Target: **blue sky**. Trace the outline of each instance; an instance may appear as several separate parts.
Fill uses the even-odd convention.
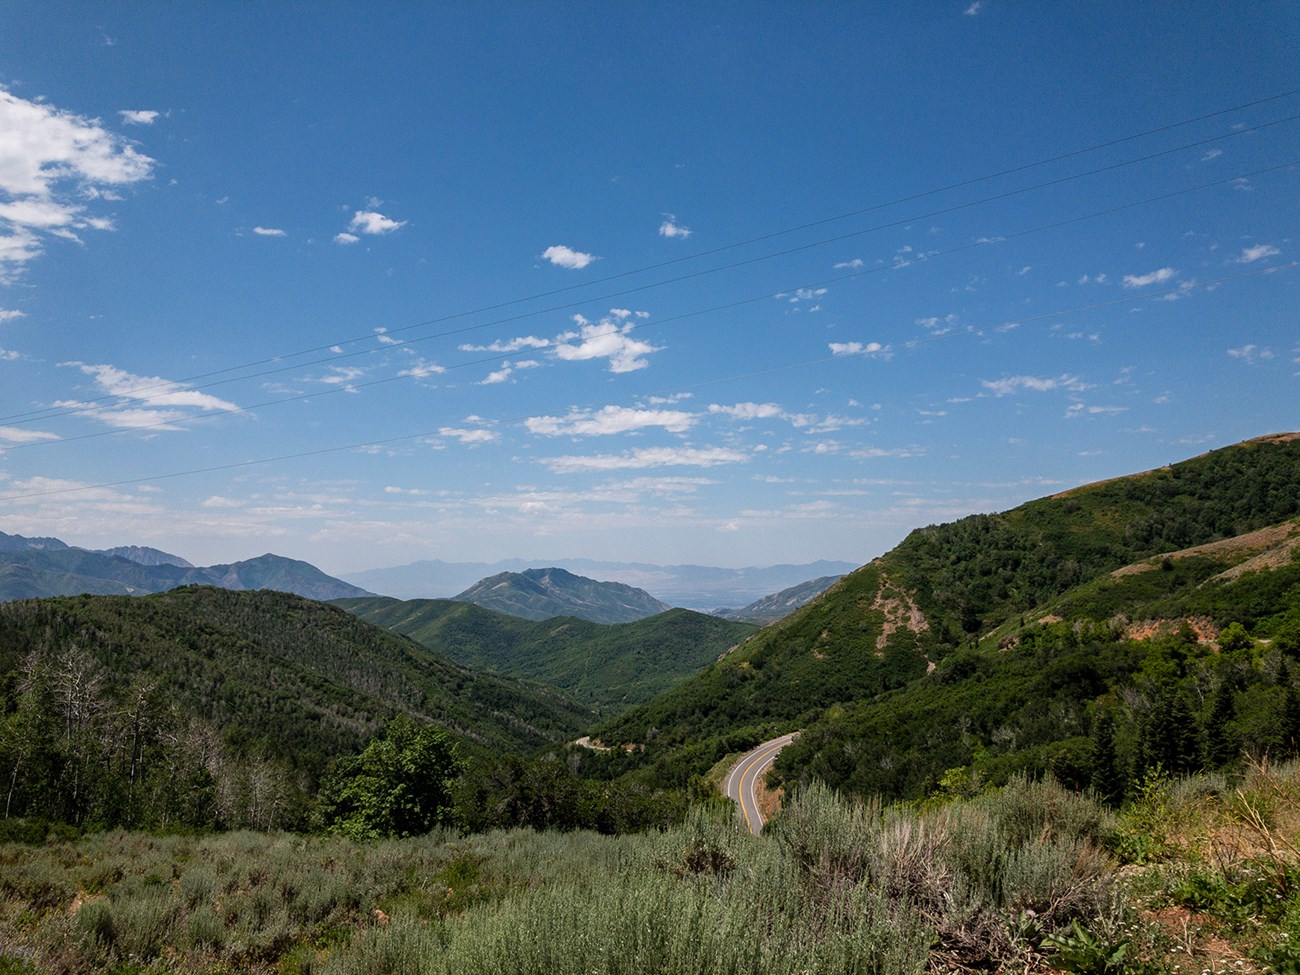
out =
[[[876,557],[917,526],[1007,507],[1069,486],[1156,466],[1256,435],[1300,428],[1299,256],[1300,16],[1294,3],[832,3],[70,4],[6,2],[0,59],[0,530],[95,547],[147,543],[206,565],[276,551],[339,573],[414,561],[581,557],[732,566]]]

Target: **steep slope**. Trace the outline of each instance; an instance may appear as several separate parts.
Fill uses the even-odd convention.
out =
[[[187,587],[141,598],[83,596],[17,601],[0,605],[0,701],[10,701],[26,655],[89,654],[106,696],[115,699],[135,680],[165,688],[168,701],[244,744],[257,742],[270,752],[316,767],[328,756],[357,749],[394,713],[403,712],[444,725],[469,743],[507,751],[523,751],[575,734],[589,719],[589,713],[550,689],[528,687],[510,679],[481,674],[341,610],[289,594],[264,591],[236,592],[207,587]]]
[[[1074,588],[1021,619],[1013,617],[974,647],[951,655],[929,676],[903,689],[834,708],[811,722],[780,764],[785,775],[806,780],[818,778],[851,791],[909,797],[921,796],[943,783],[962,788],[1003,781],[1014,771],[1051,772],[1069,784],[1121,796],[1129,779],[1157,763],[1167,772],[1192,772],[1234,764],[1243,752],[1291,757],[1300,747],[1292,698],[1298,692],[1288,672],[1300,663],[1300,519],[1123,567]]]
[[[614,582],[601,582],[572,574],[565,569],[552,568],[526,570],[520,573],[507,572],[486,578],[453,598],[458,601],[473,603],[486,608],[532,620],[543,620],[563,616],[573,616],[597,623],[629,622],[662,613],[670,608],[640,589]]]
[[[596,735],[607,743],[637,746],[613,770],[639,769],[660,780],[682,782],[737,745],[773,730],[807,725],[826,711],[907,686],[1006,621],[1026,616],[1077,586],[1136,561],[1257,530],[1300,514],[1300,436],[1278,435],[1234,445],[1166,468],[1078,488],[995,515],[978,515],[912,532],[896,549],[849,575],[800,610],[749,638],[738,650],[677,689],[600,727]]]
[[[840,579],[843,575],[832,575],[810,580],[763,597],[742,608],[718,610],[715,614],[727,619],[763,623],[769,623],[780,619],[807,603]]]
[[[609,715],[646,700],[678,684],[748,636],[755,627],[677,608],[633,623],[599,624],[570,617],[533,621],[450,600],[396,600],[374,597],[334,602],[365,620],[412,638],[424,646],[461,663],[523,679],[542,681],[560,687],[573,697]]]

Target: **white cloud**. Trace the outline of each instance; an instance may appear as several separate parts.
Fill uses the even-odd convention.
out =
[[[438,434],[443,437],[457,439],[463,444],[473,446],[495,441],[499,439],[499,435],[490,430],[480,428],[474,429],[446,427],[441,427]]]
[[[631,409],[615,406],[607,406],[596,412],[575,410],[564,417],[544,416],[527,418],[525,425],[531,433],[548,436],[595,436],[610,435],[657,427],[676,433],[687,432],[696,422],[697,418],[694,414],[682,411],[666,410]]]
[[[671,214],[665,214],[665,219],[661,224],[658,231],[660,235],[669,238],[689,238],[692,234],[692,229],[677,224],[675,215]]]
[[[833,269],[849,269],[856,270],[864,267],[864,261],[860,258],[855,258],[851,260],[837,263],[833,265]]]
[[[104,128],[98,120],[88,119],[46,104],[27,101],[0,87],[0,283],[12,281],[26,263],[43,253],[39,234],[43,232],[74,240],[78,229],[112,230],[111,220],[86,215],[86,201],[113,196],[110,188],[129,185],[149,178],[155,161],[139,152],[130,142]]]
[[[833,355],[838,356],[865,355],[872,355],[884,351],[885,347],[878,342],[860,343],[855,341],[846,343],[829,343],[828,347]]]
[[[787,415],[780,406],[774,403],[763,403],[745,402],[727,406],[712,403],[708,408],[710,414],[724,414],[743,421],[772,418],[783,418]]]
[[[821,298],[828,293],[828,289],[824,287],[812,289],[808,288],[799,288],[792,292],[784,292],[778,293],[774,296],[779,299],[784,299],[793,304],[803,301],[809,301]]]
[[[473,352],[479,352],[488,351],[496,353],[511,353],[525,348],[538,349],[545,348],[551,345],[550,340],[529,335],[505,340],[496,340],[485,346],[477,346],[470,344],[463,344],[458,347],[460,351]]]
[[[1253,246],[1244,248],[1240,256],[1232,260],[1234,263],[1247,264],[1263,258],[1279,255],[1280,251],[1275,246],[1267,244],[1260,244]]]
[[[333,242],[343,245],[350,245],[359,242],[359,237],[353,234],[345,232],[340,232],[333,237]]]
[[[406,489],[394,486],[385,486],[384,491],[385,494],[416,496],[426,496],[430,494],[429,490],[416,488]]]
[[[12,427],[0,427],[0,442],[6,442],[10,444],[22,444],[57,440],[61,439],[57,434],[34,430]]]
[[[484,379],[477,384],[479,385],[487,385],[498,384],[507,381],[513,370],[509,362],[504,362],[502,368],[492,372]]]
[[[315,381],[328,385],[350,386],[352,382],[365,374],[366,369],[353,366],[331,366],[332,373],[315,379]]]
[[[134,375],[108,364],[88,364],[74,361],[60,364],[76,368],[94,379],[96,384],[105,394],[139,402],[150,408],[188,408],[201,410],[238,412],[241,408],[230,402],[186,387],[182,384],[160,378]]]
[[[649,364],[645,356],[660,350],[651,344],[629,337],[629,333],[636,327],[634,323],[619,325],[608,317],[596,323],[589,322],[581,316],[574,316],[580,330],[576,333],[567,332],[557,338],[554,353],[560,359],[567,361],[581,361],[600,358],[609,359],[609,370],[614,373],[625,373],[645,368]],[[572,339],[580,339],[579,344],[573,344]]]
[[[861,448],[849,451],[848,455],[856,459],[899,458],[908,458],[920,456],[924,453],[923,449],[914,446],[902,448],[891,448],[887,449],[876,447]]]
[[[26,317],[26,313],[22,311],[0,308],[0,323],[17,319],[17,318]]]
[[[552,245],[541,254],[542,258],[557,266],[572,269],[583,269],[598,258],[591,254],[577,251],[563,245]]]
[[[709,467],[725,464],[745,462],[749,456],[739,451],[727,448],[656,447],[639,449],[624,453],[586,456],[565,456],[546,459],[542,461],[554,473],[575,473],[608,470],[650,468],[668,466],[684,466]]]
[[[1144,275],[1124,275],[1123,284],[1125,288],[1137,288],[1156,283],[1162,283],[1171,279],[1177,274],[1176,270],[1170,267],[1164,267]]]
[[[378,212],[357,210],[348,225],[348,231],[369,235],[382,235],[394,232],[406,225],[407,221],[396,221]],[[339,235],[334,239],[339,240]]]
[[[153,110],[120,110],[118,113],[122,118],[124,124],[135,125],[152,125],[159,116],[160,112]]]
[[[1259,347],[1254,344],[1248,344],[1239,348],[1226,350],[1229,356],[1243,360],[1249,365],[1253,365],[1260,361],[1273,358],[1273,352],[1266,348]]]
[[[421,358],[414,364],[398,373],[400,377],[423,378],[447,372],[445,367]]]
[[[966,16],[975,16],[980,13],[984,6],[983,0],[976,0],[972,3],[963,11]]]
[[[253,229],[253,233],[260,236],[281,237],[286,237],[287,233],[283,229],[275,228],[269,228],[256,225]]]
[[[1076,392],[1080,392],[1091,388],[1076,376],[1064,374],[1058,377],[1037,377],[1022,375],[995,380],[981,380],[981,385],[990,390],[999,397],[1011,394],[1021,390],[1026,390],[1042,392],[1060,389]]]

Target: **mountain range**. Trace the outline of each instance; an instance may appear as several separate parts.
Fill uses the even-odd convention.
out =
[[[70,546],[56,538],[28,538],[0,533],[0,601],[82,593],[101,595],[137,595],[160,592],[184,585],[211,585],[233,590],[272,589],[321,600],[370,595],[367,591],[329,576],[309,563],[268,553],[257,558],[221,565],[198,568],[181,558],[155,549],[131,546],[96,552]]]
[[[343,574],[340,578],[372,592],[401,599],[450,598],[485,578],[504,572],[522,572],[542,565],[558,567],[587,578],[617,582],[643,589],[665,604],[707,612],[721,606],[744,606],[758,599],[818,577],[842,575],[858,567],[860,563],[824,560],[803,564],[784,564],[736,569],[686,564],[658,565],[649,563],[552,558],[541,560],[510,559],[491,563],[479,562],[464,563],[424,560],[401,566]]]

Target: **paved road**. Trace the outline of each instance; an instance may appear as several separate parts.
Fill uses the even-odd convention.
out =
[[[764,822],[755,794],[757,780],[770,769],[780,751],[797,736],[796,732],[767,741],[741,757],[723,782],[723,788],[727,796],[739,805],[751,832],[756,835],[761,832]]]

